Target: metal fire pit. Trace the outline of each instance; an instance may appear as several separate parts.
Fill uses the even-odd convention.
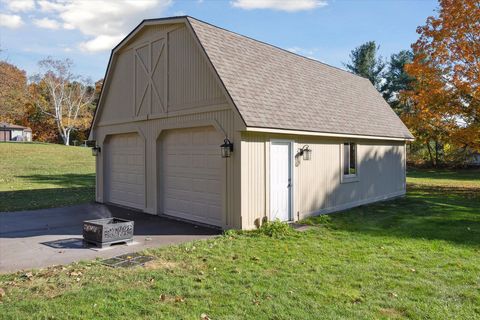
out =
[[[101,248],[119,243],[129,243],[133,241],[134,221],[127,220],[113,217],[114,218],[109,218],[84,221],[83,224],[83,238],[85,242],[93,244]]]

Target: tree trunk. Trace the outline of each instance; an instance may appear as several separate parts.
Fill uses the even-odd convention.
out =
[[[68,129],[65,132],[65,145],[68,145],[66,146],[70,145],[69,143],[70,139],[70,135],[71,131],[72,130]]]
[[[55,118],[55,119],[57,126],[58,132],[60,135],[63,141],[64,145],[68,145],[68,141],[65,130],[62,126],[59,119],[57,118]]]
[[[436,167],[435,158],[433,156],[430,144],[430,142],[428,139],[426,144],[430,159],[431,165],[434,167]]]
[[[435,159],[436,167],[439,163],[439,144],[438,140],[435,140]]]

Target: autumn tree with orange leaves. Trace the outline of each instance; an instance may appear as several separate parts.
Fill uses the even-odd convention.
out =
[[[444,146],[449,145],[463,151],[465,155],[474,152],[480,152],[480,2],[476,0],[440,0],[440,7],[438,11],[438,17],[428,17],[425,25],[417,28],[420,38],[412,46],[414,53],[414,59],[412,63],[405,66],[407,73],[415,79],[410,90],[402,93],[402,97],[409,105],[408,111],[403,114],[403,119],[419,141],[423,142],[427,147],[433,166],[438,164],[438,156]]]
[[[26,72],[11,64],[5,61],[0,61],[0,122],[5,122],[19,124],[19,121],[24,111],[23,107],[27,100],[27,79]]]

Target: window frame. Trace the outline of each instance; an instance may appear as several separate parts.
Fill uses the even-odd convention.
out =
[[[358,148],[359,144],[357,142],[353,141],[345,141],[340,144],[340,169],[341,183],[359,182],[359,177],[358,154]],[[355,145],[354,149],[355,155],[355,174],[346,174],[344,173],[345,165],[345,145],[349,144],[349,152],[350,153],[350,145],[353,144]],[[350,154],[349,154],[348,161],[348,166],[350,169],[350,161],[351,157]]]

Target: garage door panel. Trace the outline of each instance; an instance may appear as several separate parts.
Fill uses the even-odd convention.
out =
[[[190,186],[191,186],[189,177],[172,176],[170,177],[166,177],[166,184],[168,187],[166,191],[168,193],[172,193],[176,191],[189,190]]]
[[[216,180],[193,179],[192,179],[192,191],[193,191],[205,194],[211,194],[217,196],[219,196],[221,192],[221,185],[220,181]]]
[[[207,158],[207,164],[206,168],[210,169],[214,169],[217,170],[217,168],[221,168],[222,164],[222,158],[217,154],[213,155],[209,155]]]
[[[173,130],[166,133],[162,141],[162,155],[164,160],[162,164],[163,195],[164,201],[163,209],[165,214],[221,226],[222,222],[222,174],[223,163],[219,153],[219,146],[223,140],[222,136],[212,127]]]
[[[137,133],[130,133],[128,134],[120,134],[111,136],[107,142],[108,151],[107,156],[106,174],[108,187],[106,197],[108,202],[127,206],[140,209],[143,209],[145,196],[144,157],[144,141]]]
[[[195,168],[206,168],[207,166],[207,159],[205,155],[204,155],[198,154],[200,155],[194,155],[192,159],[192,167]]]
[[[190,201],[173,198],[166,198],[165,201],[165,210],[172,213],[179,212],[187,212],[192,210],[192,204]]]

